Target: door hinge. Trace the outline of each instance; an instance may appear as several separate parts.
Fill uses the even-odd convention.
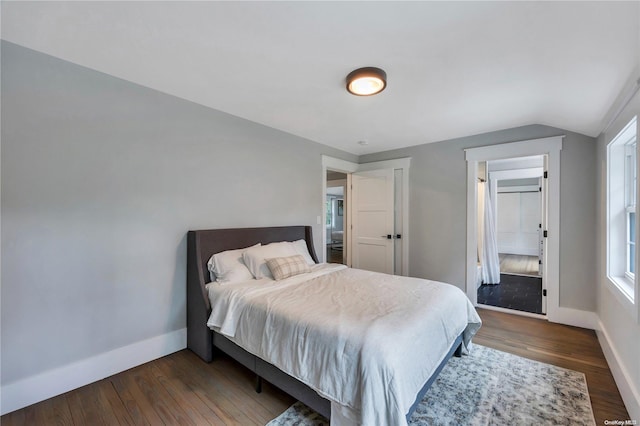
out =
[[[548,177],[548,172],[546,171],[545,170],[543,176],[546,180]]]
[[[543,233],[543,237],[546,238],[548,237],[548,233],[547,230],[544,230]]]
[[[542,291],[542,295],[546,297],[547,295],[547,289],[543,289]]]

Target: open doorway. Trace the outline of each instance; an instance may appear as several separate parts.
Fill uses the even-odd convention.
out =
[[[478,218],[478,200],[481,196],[479,189],[479,178],[489,178],[479,174],[480,165],[484,162],[509,158],[543,155],[544,161],[543,198],[542,196],[543,210],[547,214],[542,223],[543,237],[542,262],[543,287],[543,310],[550,321],[560,322],[568,312],[560,307],[559,289],[560,229],[560,155],[564,135],[489,145],[465,149],[465,159],[467,163],[467,234],[466,257],[466,293],[472,303],[477,305],[477,288],[481,284],[478,261],[479,257],[478,246],[479,235]],[[510,313],[539,317],[545,316],[522,311],[509,310]],[[482,305],[488,309],[502,310],[504,308]]]
[[[477,291],[477,303],[484,305],[536,314],[545,314],[543,264],[543,250],[544,244],[543,225],[546,221],[544,179],[545,155],[531,156],[495,160],[478,163],[478,253],[479,285]]]
[[[346,196],[347,174],[335,171],[327,170],[326,179],[326,192],[325,215],[326,237],[326,261],[330,263],[336,263],[347,264],[347,254],[348,246],[345,237],[347,210]]]

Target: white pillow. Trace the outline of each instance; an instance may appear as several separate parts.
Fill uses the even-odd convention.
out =
[[[248,249],[242,254],[244,262],[255,278],[259,279],[267,277],[273,279],[273,276],[267,265],[266,260],[267,259],[292,256],[298,254],[300,254],[294,243],[288,242],[279,242],[257,247],[252,247]]]
[[[247,281],[253,279],[253,275],[246,266],[243,257],[243,253],[247,250],[254,247],[258,247],[262,244],[258,243],[252,247],[225,251],[214,254],[209,260],[207,264],[210,274],[211,281],[216,281],[220,283],[227,283]]]
[[[297,254],[300,254],[310,266],[315,264],[315,262],[309,253],[306,242],[306,240],[302,239],[290,243],[295,247]]]

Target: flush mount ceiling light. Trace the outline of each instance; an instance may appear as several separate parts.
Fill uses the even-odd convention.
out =
[[[381,69],[374,67],[364,67],[353,71],[346,77],[346,87],[349,92],[355,95],[362,96],[367,96],[377,94],[386,88],[386,73]]]

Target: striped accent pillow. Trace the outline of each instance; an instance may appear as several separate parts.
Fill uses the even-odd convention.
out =
[[[310,268],[306,261],[302,255],[294,255],[292,256],[267,259],[266,260],[267,265],[275,280],[280,280],[300,274],[310,272]]]

